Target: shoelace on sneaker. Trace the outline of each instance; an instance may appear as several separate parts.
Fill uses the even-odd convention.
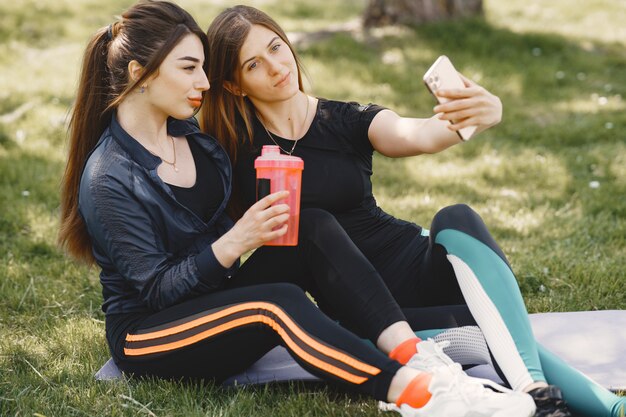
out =
[[[443,350],[450,345],[449,341],[436,342],[431,339],[426,340],[420,343],[420,344],[431,343],[434,348],[434,353],[429,352],[428,354],[417,354],[407,362],[406,366],[417,368],[421,368],[426,371],[430,369],[434,369],[438,367],[450,367],[455,370],[457,369],[462,371],[461,365],[453,361],[447,356]],[[418,345],[418,349],[419,351],[419,343]]]
[[[407,366],[425,371],[430,372],[440,367],[448,368],[452,373],[462,380],[466,378],[483,386],[487,386],[495,391],[504,393],[514,391],[488,379],[478,378],[468,376],[463,370],[461,365],[453,361],[443,350],[450,345],[450,341],[445,341],[435,342],[432,338],[422,342],[423,343],[429,342],[433,347],[434,352],[429,352],[428,355],[414,356],[407,364]]]

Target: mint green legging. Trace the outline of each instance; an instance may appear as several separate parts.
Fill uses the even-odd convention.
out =
[[[539,345],[534,338],[527,311],[514,275],[504,255],[491,236],[479,216],[466,205],[455,205],[442,210],[435,217],[430,234],[431,242],[445,248],[448,260],[451,264],[469,310],[482,332],[491,353],[510,384],[518,390],[534,381],[543,381],[559,386],[572,411],[586,417],[624,417],[626,399],[617,396],[594,382]]]

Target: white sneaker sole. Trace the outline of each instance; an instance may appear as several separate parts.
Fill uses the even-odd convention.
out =
[[[511,404],[509,408],[496,411],[490,417],[533,417],[535,413],[536,409],[535,403],[529,395],[528,398],[521,397],[513,404]],[[379,400],[378,408],[382,411],[395,411],[407,417],[432,417],[431,411],[426,407],[422,409],[401,410],[399,407],[392,403],[387,403]],[[444,417],[471,417],[481,415],[477,413],[470,413],[470,414],[448,415]]]

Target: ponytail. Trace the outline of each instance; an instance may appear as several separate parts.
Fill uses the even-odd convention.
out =
[[[75,104],[71,112],[69,127],[69,146],[67,163],[61,186],[61,221],[59,235],[59,243],[73,256],[90,264],[94,261],[91,242],[84,223],[78,211],[78,191],[83,168],[89,154],[110,122],[112,111],[109,107],[111,96],[110,80],[108,76],[107,63],[108,48],[111,32],[109,28],[104,28],[97,32],[88,45],[84,54]]]

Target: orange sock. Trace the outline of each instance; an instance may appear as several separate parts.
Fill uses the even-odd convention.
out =
[[[397,346],[389,353],[389,357],[404,365],[410,360],[413,355],[417,353],[417,349],[416,345],[422,340],[417,337],[414,338],[410,339],[403,342]]]
[[[406,404],[414,408],[420,408],[427,404],[430,399],[431,399],[432,395],[428,390],[428,388],[432,378],[432,374],[426,373],[421,373],[410,382],[397,399],[396,404],[398,407],[402,404]]]

